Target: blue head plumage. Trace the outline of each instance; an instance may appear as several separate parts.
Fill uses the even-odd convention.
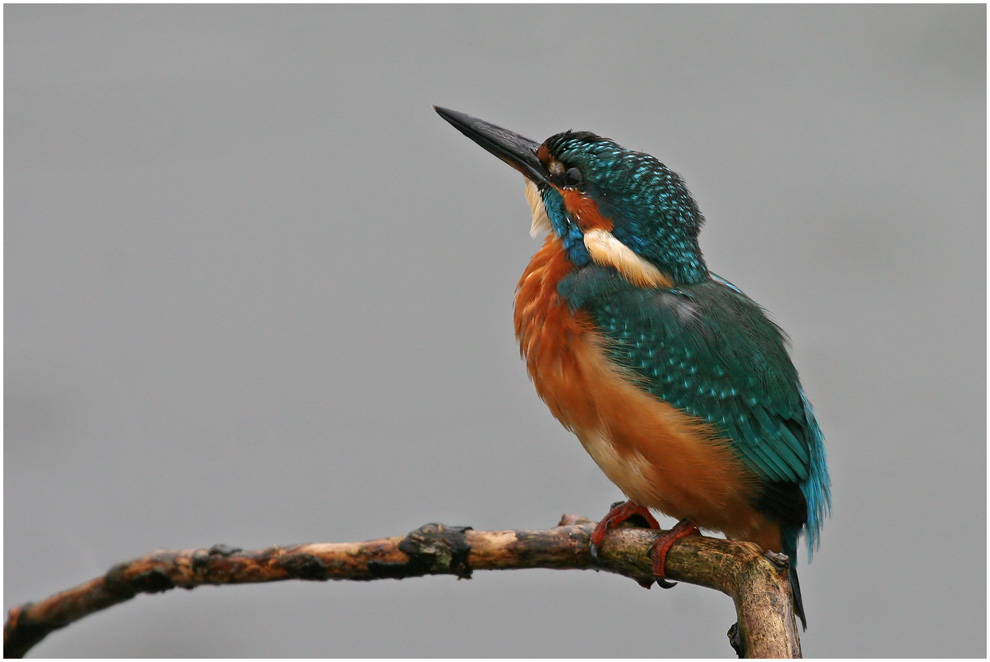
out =
[[[697,239],[704,218],[681,178],[653,156],[621,147],[614,142],[593,133],[569,131],[552,136],[543,143],[536,154],[550,174],[550,182],[560,188],[575,190],[595,203],[601,216],[613,225],[612,234],[623,244],[670,276],[676,282],[699,282],[707,276],[707,269]],[[555,231],[563,239],[574,232],[573,224],[558,188],[545,187],[542,194]],[[551,208],[559,209],[560,217],[551,216]]]

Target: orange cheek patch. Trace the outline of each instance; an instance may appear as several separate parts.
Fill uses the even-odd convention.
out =
[[[611,232],[615,225],[600,213],[597,203],[589,197],[574,189],[560,189],[564,202],[565,207],[576,221],[583,232],[594,229],[599,229]]]

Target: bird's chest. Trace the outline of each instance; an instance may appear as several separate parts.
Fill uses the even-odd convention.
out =
[[[558,292],[558,284],[574,270],[559,240],[551,236],[531,261],[519,282],[515,299],[515,328],[521,351],[538,394],[558,420],[578,437],[585,449],[608,476],[625,490],[632,476],[639,473],[637,455],[628,438],[615,438],[616,425],[607,419],[619,413],[617,409],[632,404],[621,383],[616,367],[608,360],[601,334],[597,331],[589,314],[582,310],[573,310]]]
[[[634,399],[631,394],[643,395],[625,372],[609,359],[605,340],[588,312],[582,309],[572,309],[558,291],[558,286],[574,269],[558,239],[551,235],[533,258],[519,281],[516,294],[514,312],[515,330],[526,365],[538,393],[558,420],[577,435],[596,460],[611,452],[601,449],[599,440],[609,435],[602,434],[602,427],[608,423],[602,416],[616,407],[631,407]]]
[[[515,330],[529,375],[533,380],[539,395],[546,403],[556,418],[575,433],[588,424],[593,415],[593,405],[588,392],[588,350],[599,341],[589,318],[583,311],[572,311],[558,293],[558,284],[574,269],[566,257],[560,241],[551,235],[533,258],[519,281],[515,298],[514,315]]]

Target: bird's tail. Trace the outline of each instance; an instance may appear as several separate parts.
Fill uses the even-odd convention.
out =
[[[797,547],[800,528],[784,528],[782,531],[782,550],[789,558],[789,579],[792,590],[794,610],[801,622],[803,629],[807,630],[807,623],[804,610],[797,570]]]

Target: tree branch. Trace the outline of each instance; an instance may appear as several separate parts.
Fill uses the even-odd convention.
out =
[[[395,579],[446,574],[469,579],[473,570],[502,570],[531,568],[603,570],[628,577],[647,587],[653,582],[649,548],[658,532],[644,529],[621,527],[608,532],[596,563],[589,554],[589,539],[595,523],[566,514],[557,527],[540,530],[479,531],[430,523],[406,535],[357,543],[319,543],[245,551],[219,544],[207,549],[160,551],[113,567],[104,575],[35,603],[20,604],[9,610],[4,627],[4,657],[21,657],[50,633],[88,615],[127,600],[140,593],[157,593],[177,587],[191,589],[201,585],[240,584],[298,579],[314,581]],[[718,590],[734,598],[738,621],[729,632],[730,640],[740,657],[801,657],[801,652],[791,600],[786,557],[762,551],[756,544],[690,536],[674,544],[667,557],[667,577]]]

